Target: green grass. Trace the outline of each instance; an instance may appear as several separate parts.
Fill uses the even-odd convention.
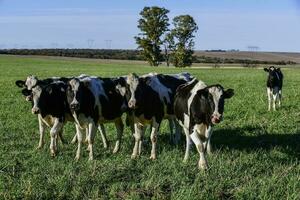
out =
[[[267,101],[265,84],[266,74],[262,69],[178,69],[162,67],[152,68],[139,63],[121,62],[112,63],[101,61],[73,59],[61,59],[37,57],[0,56],[0,107],[0,199],[151,199],[289,199],[300,199],[300,159],[299,100],[300,70],[292,69],[282,69],[285,76],[283,92],[284,99],[282,108],[276,112],[267,112]],[[209,170],[203,172],[197,168],[198,154],[193,147],[188,163],[184,164],[182,160],[184,155],[184,138],[179,146],[170,145],[167,123],[163,122],[158,139],[158,158],[154,161],[149,160],[150,152],[149,132],[148,132],[142,156],[136,160],[131,160],[133,141],[128,128],[125,132],[121,150],[118,154],[112,154],[113,143],[116,138],[115,129],[112,124],[106,125],[110,146],[109,150],[104,150],[99,135],[96,136],[95,149],[95,161],[88,162],[88,153],[84,150],[80,162],[74,162],[76,145],[59,146],[60,152],[56,158],[51,158],[49,150],[49,136],[46,137],[46,144],[42,150],[34,150],[38,143],[38,128],[37,117],[30,113],[30,104],[26,102],[14,82],[18,79],[23,79],[30,74],[34,74],[41,78],[56,76],[69,76],[78,75],[82,73],[100,76],[114,76],[123,75],[133,72],[141,74],[153,71],[164,73],[176,73],[182,71],[187,71],[208,84],[220,83],[226,88],[235,88],[235,96],[226,102],[224,121],[215,127],[212,139],[214,154],[208,157]],[[75,129],[73,124],[69,123],[65,128],[65,136],[68,141],[72,139]]]

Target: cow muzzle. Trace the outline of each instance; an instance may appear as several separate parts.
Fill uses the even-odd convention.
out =
[[[32,113],[35,114],[39,114],[40,111],[39,108],[35,107],[32,108]]]
[[[214,115],[213,115],[211,119],[211,121],[213,124],[217,124],[221,122],[222,118],[221,114],[220,116]]]
[[[70,105],[71,109],[76,110],[74,111],[79,110],[80,106],[80,104],[78,103],[71,103]]]
[[[136,101],[132,99],[128,102],[128,107],[133,109],[134,108],[136,107]]]

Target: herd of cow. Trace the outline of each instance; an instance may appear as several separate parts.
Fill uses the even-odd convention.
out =
[[[186,148],[184,161],[188,160],[191,139],[195,145],[200,155],[198,166],[203,169],[207,168],[206,154],[211,152],[210,140],[212,132],[212,126],[222,120],[224,108],[224,100],[230,98],[235,94],[233,89],[225,89],[219,84],[207,86],[204,82],[196,79],[187,72],[177,74],[161,74],[151,73],[139,76],[133,73],[126,76],[111,78],[103,78],[94,76],[82,75],[75,77],[54,77],[41,80],[34,76],[28,76],[25,81],[20,80],[16,81],[16,85],[22,88],[22,93],[28,101],[32,102],[32,112],[38,116],[40,137],[37,149],[43,148],[45,128],[50,126],[50,151],[52,156],[57,155],[58,137],[65,144],[62,132],[66,122],[73,122],[77,130],[72,142],[78,144],[75,160],[79,160],[83,141],[82,134],[85,130],[85,141],[88,145],[89,160],[93,160],[93,150],[94,138],[98,128],[105,148],[107,148],[107,141],[105,129],[103,124],[113,122],[117,131],[117,139],[113,152],[118,152],[120,146],[124,128],[122,116],[126,112],[126,123],[131,129],[135,141],[131,158],[135,158],[141,154],[144,133],[147,125],[151,125],[151,140],[152,146],[150,159],[156,159],[157,132],[163,119],[168,119],[170,128],[171,138],[174,143],[178,143],[182,129],[186,137]],[[279,68],[270,67],[266,69],[273,78],[268,78],[268,97],[271,92],[281,98],[282,76],[276,73]],[[273,81],[281,77],[281,85],[274,90]],[[271,99],[269,97],[269,110]]]

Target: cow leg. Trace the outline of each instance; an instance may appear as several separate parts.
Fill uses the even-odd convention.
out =
[[[57,139],[58,135],[61,130],[63,126],[63,123],[59,122],[59,120],[57,117],[54,122],[54,124],[51,129],[50,132],[51,139],[50,146],[50,151],[52,156],[54,157],[56,155],[57,147]]]
[[[147,127],[146,126],[142,126],[141,135],[141,140],[139,141],[138,154],[139,155],[141,155],[143,142],[144,142],[144,138],[145,132]]]
[[[59,137],[62,143],[63,144],[67,144],[67,143],[63,136],[63,130],[62,128],[60,132],[59,130]]]
[[[201,139],[198,134],[197,130],[197,126],[198,125],[194,126],[193,133],[191,134],[191,138],[194,143],[195,144],[200,156],[199,162],[198,163],[198,167],[201,169],[207,169],[208,165],[207,167],[207,162],[205,156],[205,151],[203,143],[201,140]]]
[[[103,144],[103,146],[106,150],[108,148],[108,144],[106,134],[106,132],[103,124],[100,124],[98,127],[98,129],[100,133]]]
[[[170,132],[170,143],[173,143],[174,145],[175,139],[174,134],[173,129],[174,131],[174,124],[173,119],[169,118],[168,119],[169,126]]]
[[[75,144],[77,140],[77,134],[76,132],[71,142],[71,144]]]
[[[189,157],[189,152],[190,148],[191,140],[190,136],[189,131],[187,128],[183,128],[184,130],[184,132],[186,136],[186,149],[184,158],[183,162],[187,162],[187,161]]]
[[[95,123],[94,122],[90,122],[88,126],[89,126],[88,129],[89,130],[88,133],[88,145],[89,155],[89,159],[90,161],[93,160],[93,146],[94,140],[96,129]]]
[[[76,154],[75,159],[77,161],[79,160],[81,152],[82,140],[82,136],[81,127],[80,129],[79,125],[76,124],[76,134],[78,145]]]
[[[87,127],[85,131],[86,131],[86,135],[85,138],[84,143],[88,143],[89,131],[89,127]]]
[[[121,118],[119,118],[115,121],[115,125],[117,130],[117,140],[115,144],[115,146],[113,152],[113,153],[117,153],[119,150],[122,137],[124,128],[123,122],[122,122]]]
[[[279,90],[279,96],[278,94],[279,99],[278,97],[278,104],[280,108],[281,106],[282,94],[282,90]]]
[[[137,157],[139,146],[141,141],[142,133],[143,126],[141,124],[135,123],[134,122],[135,131],[134,136],[135,140],[135,144],[133,150],[133,154],[132,152],[131,158],[134,159]]]
[[[268,111],[272,110],[271,109],[272,94],[271,90],[268,86],[267,88],[267,92],[268,100]]]
[[[209,155],[210,153],[211,155],[212,151],[211,142],[210,141],[212,133],[212,129],[210,125],[206,130],[205,133],[206,140],[207,140],[204,144],[205,149]]]
[[[178,145],[180,140],[181,140],[181,127],[176,119],[173,119],[173,121],[175,125],[175,139],[174,144],[177,145]]]
[[[42,120],[40,115],[38,116],[39,128],[40,137],[39,139],[39,143],[36,149],[41,149],[43,146],[45,142],[44,141],[45,125]]]
[[[273,94],[273,110],[276,111],[276,102],[278,97],[278,93],[274,93],[276,94]]]
[[[159,127],[159,122],[158,124],[154,118],[153,121],[151,131],[151,138],[152,146],[150,159],[154,159],[152,160],[156,159],[156,148],[157,138],[157,134]]]

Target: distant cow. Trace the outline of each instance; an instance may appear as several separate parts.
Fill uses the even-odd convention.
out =
[[[46,126],[51,127],[50,134],[51,138],[50,149],[51,155],[55,156],[57,152],[57,137],[62,134],[64,124],[68,121],[73,121],[71,113],[69,107],[67,103],[66,95],[66,91],[67,85],[63,82],[55,82],[44,86],[36,85],[29,90],[25,89],[23,91],[26,96],[32,95],[32,114],[38,114],[39,125],[40,131],[40,139],[38,148],[42,147],[44,143],[44,131]]]
[[[121,118],[122,113],[126,110],[126,104],[124,103],[124,99],[115,89],[114,81],[108,78],[104,79],[97,77],[83,76],[79,76],[81,77],[71,79],[68,83],[69,87],[68,86],[67,96],[71,111],[76,123],[78,147],[75,159],[79,159],[80,155],[82,138],[81,132],[83,128],[88,128],[89,132],[88,137],[88,141],[89,145],[88,150],[90,151],[89,156],[89,160],[93,160],[93,146],[95,131],[95,127],[97,124],[101,124],[109,122],[114,122],[116,126],[117,130],[117,141],[114,149],[114,153],[119,150],[121,140],[123,132],[123,124]]]
[[[264,68],[264,71],[268,72],[267,85],[268,106],[268,108],[269,112],[271,110],[271,106],[272,98],[273,96],[273,109],[275,112],[276,108],[276,101],[278,101],[279,108],[281,105],[282,93],[283,75],[280,69],[281,68],[276,68],[273,66],[272,66],[268,68]]]
[[[207,168],[207,162],[205,156],[206,151],[211,152],[210,140],[212,132],[212,126],[218,123],[222,120],[224,108],[224,100],[230,98],[234,95],[233,89],[224,90],[224,89],[220,84],[208,86],[201,81],[195,79],[190,82],[179,87],[175,96],[174,109],[176,117],[183,128],[186,136],[186,150],[184,158],[185,162],[188,158],[189,154],[189,150],[190,138],[194,142],[200,155],[200,159],[198,165],[201,169]]]
[[[144,134],[145,128],[147,124],[151,125],[151,137],[152,147],[150,159],[156,159],[156,152],[157,134],[160,125],[163,118],[171,119],[175,119],[173,108],[173,105],[176,88],[180,85],[186,83],[184,80],[176,78],[172,76],[152,73],[139,77],[135,74],[130,74],[119,83],[117,87],[121,95],[125,96],[128,103],[128,107],[132,110],[134,116],[135,140],[135,144],[132,155],[132,158],[136,158],[141,152],[142,144],[142,139]]]

